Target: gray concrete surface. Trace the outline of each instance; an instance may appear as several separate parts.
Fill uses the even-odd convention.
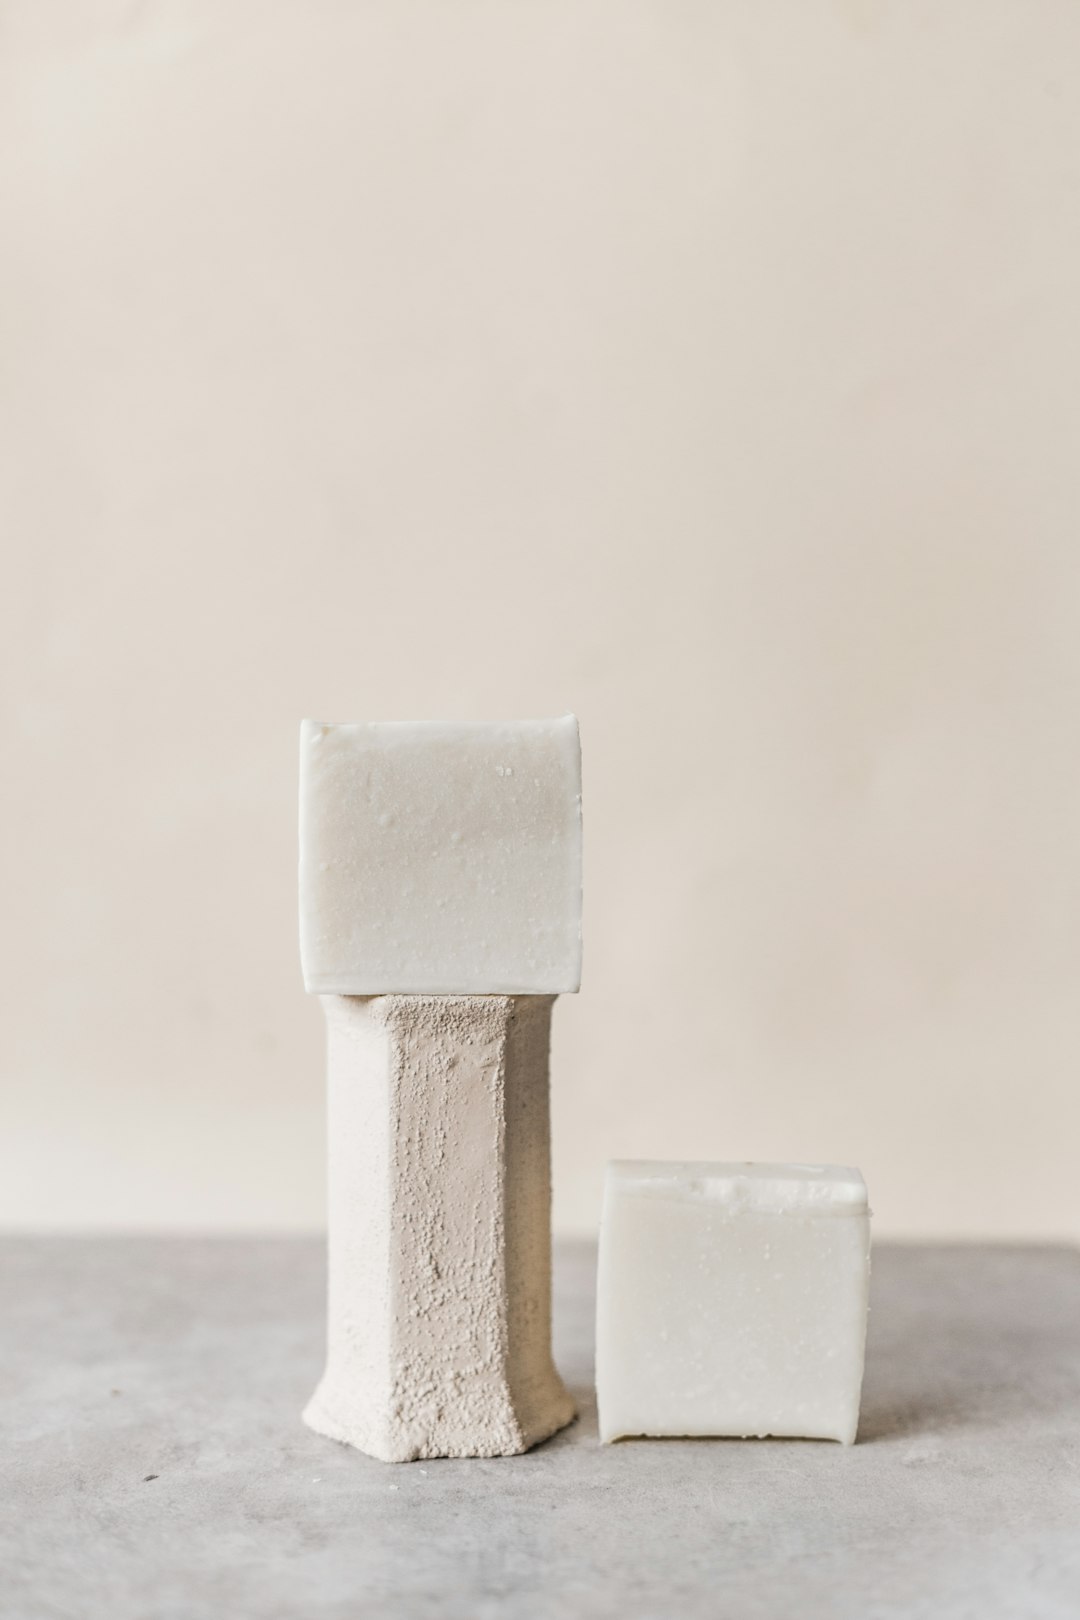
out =
[[[880,1247],[875,1254],[872,1323],[860,1443],[850,1449],[823,1442],[640,1441],[599,1448],[591,1388],[592,1251],[560,1252],[555,1333],[560,1363],[583,1407],[580,1421],[529,1456],[491,1461],[382,1465],[304,1430],[298,1415],[321,1369],[323,1258],[315,1240],[9,1239],[0,1244],[0,1614],[20,1620],[352,1620],[472,1620],[618,1616],[622,1620],[871,1620],[875,1617],[1073,1620],[1080,1614],[1080,1253],[1045,1247]]]

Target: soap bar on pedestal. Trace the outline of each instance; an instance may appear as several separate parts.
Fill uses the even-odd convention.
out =
[[[858,1170],[832,1166],[624,1161],[608,1165],[599,1253],[596,1374],[601,1441],[628,1436],[786,1436],[854,1441],[857,1429],[868,1305],[870,1236],[866,1186]]]
[[[488,1457],[523,1451],[571,1421],[575,1408],[552,1363],[550,1336],[550,1156],[548,1054],[552,998],[579,987],[581,882],[580,746],[576,719],[498,723],[304,723],[301,730],[300,931],[305,987],[320,994],[328,1027],[329,1153],[329,1328],[326,1372],[304,1415],[311,1428],[388,1461],[441,1456]]]
[[[302,723],[300,748],[300,934],[305,985],[310,992],[342,994],[555,994],[579,989],[581,961],[581,770],[577,720],[568,715],[560,719],[498,723],[379,722],[348,724]]]

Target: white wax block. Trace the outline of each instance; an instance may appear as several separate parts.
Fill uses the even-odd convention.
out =
[[[599,1253],[596,1374],[601,1441],[628,1436],[787,1436],[854,1441],[857,1429],[868,1306],[870,1238],[866,1186],[858,1170],[834,1166],[627,1162],[608,1165]]]
[[[303,723],[301,730],[300,849],[300,934],[305,985],[308,991],[339,994],[555,994],[579,989],[581,961],[581,778],[578,721],[570,716],[552,720],[493,723]]]

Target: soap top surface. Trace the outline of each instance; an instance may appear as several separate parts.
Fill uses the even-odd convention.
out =
[[[579,989],[581,961],[581,762],[577,720],[567,715],[558,719],[504,722],[302,722],[300,742],[300,940],[305,986],[311,992],[341,994],[555,994]]]
[[[608,1194],[701,1200],[729,1208],[733,1212],[750,1209],[777,1213],[816,1211],[843,1214],[867,1214],[868,1205],[866,1184],[860,1172],[853,1167],[796,1163],[737,1163],[702,1161],[612,1161],[607,1168]]]

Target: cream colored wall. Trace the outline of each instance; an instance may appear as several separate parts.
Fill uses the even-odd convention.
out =
[[[564,1230],[593,1224],[607,1155],[834,1158],[864,1167],[882,1233],[1080,1234],[1076,1165],[1080,1104],[1080,10],[1046,0],[938,5],[811,0],[371,0],[351,7],[297,0],[145,0],[141,5],[5,0],[0,51],[0,437],[9,456],[3,491],[3,881],[0,1220],[25,1225],[309,1226],[322,1219],[321,1023],[300,985],[294,913],[296,733],[299,717],[498,717],[578,711],[586,750],[586,985],[556,1009],[556,1217]]]

